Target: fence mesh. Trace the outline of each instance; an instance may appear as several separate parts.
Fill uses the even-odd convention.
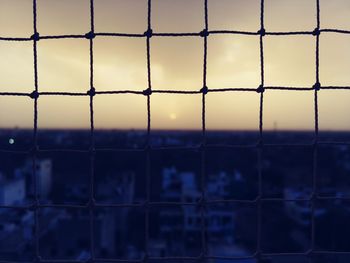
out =
[[[147,30],[142,34],[116,33],[107,33],[95,32],[94,25],[94,0],[90,0],[90,32],[80,35],[40,35],[37,26],[37,1],[33,0],[33,34],[28,38],[0,37],[0,41],[32,41],[33,45],[34,66],[34,89],[32,93],[10,92],[0,92],[0,96],[21,96],[31,98],[34,102],[33,146],[30,151],[23,151],[1,150],[1,152],[20,153],[26,153],[32,155],[34,194],[34,200],[30,205],[16,206],[0,206],[0,208],[20,209],[34,211],[34,252],[35,256],[31,262],[87,262],[84,260],[48,260],[41,257],[39,239],[40,228],[39,221],[39,210],[43,208],[72,208],[85,209],[89,211],[90,258],[88,262],[113,262],[188,261],[206,262],[213,259],[232,261],[248,259],[254,259],[258,262],[262,262],[266,258],[285,256],[308,256],[313,263],[313,258],[318,255],[350,254],[350,251],[337,251],[317,250],[315,244],[315,201],[320,200],[348,199],[344,197],[323,197],[317,194],[317,168],[318,148],[323,145],[350,145],[346,142],[319,141],[318,93],[322,90],[331,89],[350,89],[350,86],[321,86],[319,78],[319,50],[320,34],[331,32],[341,34],[350,34],[348,30],[320,28],[320,1],[316,0],[315,29],[311,31],[268,32],[264,28],[264,0],[260,0],[260,28],[257,32],[228,30],[209,30],[208,11],[208,0],[203,0],[204,16],[204,28],[201,32],[171,33],[152,32],[152,0],[148,0]],[[96,202],[94,197],[95,153],[103,150],[95,147],[94,136],[94,97],[103,94],[137,94],[146,98],[147,108],[147,144],[141,150],[145,152],[146,160],[146,185],[146,201],[141,203],[104,204]],[[39,199],[35,168],[38,154],[43,151],[49,151],[38,148],[38,101],[41,96],[86,96],[90,98],[90,149],[82,152],[88,152],[90,156],[90,165],[89,202],[85,205],[47,204],[41,204]],[[254,253],[248,256],[239,256],[225,257],[208,255],[207,246],[207,233],[205,217],[207,206],[217,201],[207,200],[205,182],[207,156],[206,151],[214,148],[253,148],[257,149],[258,159],[258,196],[254,199],[226,199],[219,202],[256,204],[257,210],[257,232],[256,249]],[[202,99],[201,127],[202,137],[200,145],[194,146],[182,146],[181,149],[199,151],[201,155],[201,181],[200,185],[201,197],[198,202],[191,203],[185,202],[153,202],[150,197],[151,165],[150,152],[160,150],[171,150],[173,147],[155,147],[150,144],[151,132],[151,96],[156,93],[179,94],[198,94]],[[313,159],[312,192],[308,199],[264,198],[262,192],[262,161],[265,147],[287,147],[296,145],[288,143],[264,143],[263,115],[264,111],[264,94],[265,90],[275,90],[305,92],[314,92],[314,139],[312,143],[298,144],[298,145],[313,148]],[[148,86],[144,91],[124,90],[103,91],[95,90],[94,83],[94,39],[102,36],[136,38],[145,38],[146,44]],[[231,88],[211,89],[207,87],[207,47],[208,38],[219,34],[238,35],[251,35],[259,37],[260,53],[260,85],[255,88],[245,88],[235,87]],[[236,92],[234,91],[255,92],[260,93],[259,120],[259,140],[248,145],[230,144],[208,144],[206,138],[206,98],[213,92]],[[90,46],[90,88],[86,93],[72,92],[41,92],[38,83],[39,71],[38,73],[37,42],[49,39],[73,39],[86,39]],[[203,39],[203,86],[197,90],[158,90],[152,89],[151,72],[151,41],[152,37],[198,37]],[[160,206],[196,206],[200,208],[201,226],[201,254],[197,257],[152,257],[149,253],[149,246],[150,208]],[[115,259],[103,259],[95,257],[94,230],[94,209],[99,208],[114,208],[117,207],[137,207],[145,210],[145,231],[144,258],[139,260]],[[271,86],[264,86],[264,38],[270,36],[285,36],[288,35],[308,35],[315,38],[315,52],[316,56],[315,67],[315,84],[311,87]],[[276,201],[287,202],[306,201],[311,203],[311,246],[308,251],[296,253],[265,253],[262,249],[262,203]],[[123,151],[126,149],[108,149],[112,151]],[[4,263],[9,261],[0,261]]]

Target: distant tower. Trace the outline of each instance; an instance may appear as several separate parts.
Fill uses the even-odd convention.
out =
[[[52,159],[44,159],[42,160],[36,160],[35,175],[37,186],[37,192],[41,199],[48,199],[50,192],[51,194],[52,182]],[[33,181],[34,177],[33,172],[33,164],[32,160],[28,160],[23,167],[18,169],[14,172],[19,176],[25,175],[26,180],[26,184],[27,192],[30,196],[34,194],[34,186]]]
[[[38,190],[39,195],[40,194],[41,199],[48,199],[49,194],[51,193],[52,183],[52,161],[48,159],[44,159],[46,160],[39,160],[37,161],[36,174]]]

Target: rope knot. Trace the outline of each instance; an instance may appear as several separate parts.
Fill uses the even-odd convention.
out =
[[[319,28],[315,28],[312,33],[313,36],[317,36],[320,35],[320,31]]]
[[[33,262],[34,263],[38,263],[42,262],[42,259],[40,255],[36,255],[33,259],[32,263]]]
[[[205,95],[207,94],[209,90],[207,86],[205,86],[201,88],[200,91],[202,93]]]
[[[95,199],[91,198],[88,202],[86,206],[87,206],[88,209],[93,210],[95,208],[96,204],[96,203]]]
[[[209,33],[207,29],[205,29],[203,30],[198,34],[202,37],[208,37],[209,35]]]
[[[198,199],[197,204],[198,206],[204,208],[205,208],[206,204],[207,206],[206,200],[204,196],[202,196]]]
[[[261,139],[259,139],[256,145],[256,148],[261,150],[263,148],[264,144],[263,140]]]
[[[91,87],[93,88],[89,88],[91,89],[87,91],[87,95],[91,96],[92,97],[96,95],[96,91],[94,87]]]
[[[145,208],[143,209],[147,209],[146,210],[150,208],[150,202],[147,200],[145,200],[142,204],[142,206]]]
[[[92,39],[96,37],[94,36],[96,36],[94,32],[91,31],[85,34],[85,36],[86,39]]]
[[[38,154],[39,150],[39,149],[38,145],[33,145],[35,146],[31,147],[30,151],[29,151],[32,156],[34,156]]]
[[[308,249],[310,250],[306,251],[306,256],[312,258],[314,256],[314,252],[313,249]]]
[[[34,99],[38,99],[39,95],[38,91],[34,90],[31,94],[30,92],[30,96],[29,94],[30,98]]]
[[[143,95],[148,96],[152,94],[152,92],[151,88],[149,88],[143,91]]]
[[[34,211],[36,211],[39,207],[40,206],[39,201],[36,197],[31,205],[30,203],[29,210]]]
[[[257,33],[261,36],[265,36],[266,34],[266,32],[264,28],[261,28]]]
[[[152,29],[148,29],[148,30],[144,32],[144,36],[149,37],[147,38],[151,38],[153,35],[153,30]]]
[[[313,89],[317,91],[319,91],[321,88],[321,84],[318,82],[317,82],[313,85]]]
[[[142,259],[142,262],[146,263],[149,262],[149,255],[147,254],[145,254]]]
[[[205,262],[206,258],[206,254],[207,253],[203,252],[199,255],[198,256],[196,262]]]
[[[39,41],[40,40],[40,36],[38,32],[35,32],[31,37],[31,39],[35,41]]]
[[[265,89],[263,85],[261,85],[257,88],[256,92],[258,93],[262,93],[266,90]]]
[[[89,147],[89,151],[90,155],[94,155],[96,153],[96,149],[95,149],[94,145],[92,145]]]

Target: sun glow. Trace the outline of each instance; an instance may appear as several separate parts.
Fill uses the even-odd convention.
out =
[[[177,114],[175,113],[170,113],[169,118],[172,120],[176,120],[177,118]]]

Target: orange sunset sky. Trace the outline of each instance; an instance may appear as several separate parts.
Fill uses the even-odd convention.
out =
[[[94,86],[98,91],[117,90],[145,90],[147,86],[146,38],[104,37],[94,38]],[[209,35],[208,40],[208,67],[207,84],[210,89],[237,87],[257,88],[260,81],[259,36],[223,35]],[[152,88],[171,90],[199,90],[202,86],[203,58],[203,37],[151,37],[151,52]],[[59,91],[86,92],[89,88],[89,41],[85,39],[62,39],[58,40],[39,40],[38,45],[38,74],[40,91]],[[264,36],[265,70],[265,86],[311,87],[315,82],[315,36]],[[206,117],[207,129],[244,130],[254,130],[258,129],[259,107],[259,94],[254,92],[229,92],[225,93],[209,93],[206,97],[207,108]],[[265,92],[264,109],[264,129],[273,129],[276,124],[280,130],[312,130],[314,126],[313,91],[270,91]],[[37,0],[38,32],[42,35],[84,34],[89,31],[89,0]],[[201,129],[201,95],[152,94],[151,99],[152,129]],[[96,128],[146,129],[146,96],[125,94],[121,95],[99,95],[94,98]],[[33,45],[31,41],[23,42],[0,41],[0,92],[30,92],[34,90],[33,64]],[[116,32],[143,33],[147,27],[147,0],[95,0],[95,32]],[[152,28],[154,32],[200,32],[204,27],[204,15],[203,0],[152,0]],[[39,128],[89,128],[89,97],[41,96],[38,101],[39,115]],[[265,31],[312,31],[316,26],[316,0],[265,0]],[[350,86],[350,35],[322,32],[320,38],[320,81],[322,85]],[[208,0],[209,16],[209,30],[243,30],[256,32],[260,27],[260,0]],[[319,95],[319,110],[320,130],[350,130],[350,90],[320,90]],[[0,37],[30,37],[33,33],[32,0],[0,0]],[[0,127],[32,128],[33,124],[33,100],[26,97],[7,97],[0,97]],[[350,0],[321,0],[321,28],[334,28],[350,30]]]

